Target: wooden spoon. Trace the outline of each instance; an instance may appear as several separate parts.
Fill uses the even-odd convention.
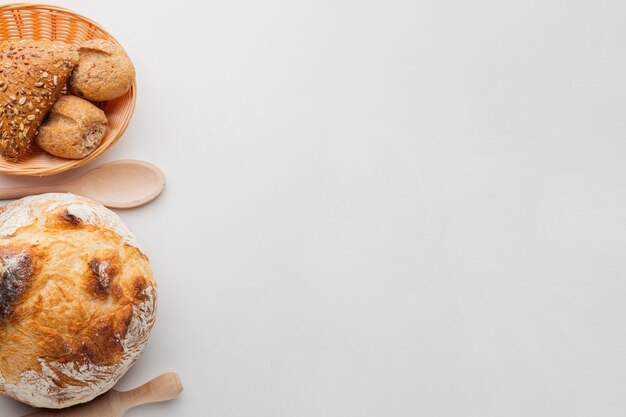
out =
[[[0,200],[18,198],[30,195],[40,194],[48,192],[69,192],[85,196],[101,203],[106,206],[114,208],[130,208],[143,205],[153,200],[161,193],[165,186],[165,177],[161,170],[154,165],[144,161],[134,160],[119,160],[101,165],[84,173],[80,176],[63,184],[55,184],[36,186],[15,187],[0,189]]]
[[[166,401],[176,398],[182,392],[183,388],[180,380],[177,374],[173,373],[167,373],[159,376],[139,387],[130,391],[122,392],[112,390],[88,403],[77,405],[66,409],[56,410],[48,410],[36,412],[23,417],[122,417],[129,409],[143,404]]]

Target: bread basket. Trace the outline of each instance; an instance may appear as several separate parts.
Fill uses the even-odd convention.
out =
[[[91,20],[72,11],[51,5],[17,3],[13,4],[0,5],[0,41],[11,39],[57,40],[72,44],[77,44],[88,39],[105,39],[119,44],[115,38],[102,27]],[[0,173],[18,175],[44,176],[59,173],[88,164],[99,156],[115,143],[122,135],[127,127],[135,108],[136,96],[136,83],[125,95],[114,100],[102,103],[96,103],[106,114],[108,121],[106,133],[99,147],[85,158],[78,160],[69,160],[56,157],[45,152],[33,143],[27,154],[17,162],[11,162],[0,158]]]

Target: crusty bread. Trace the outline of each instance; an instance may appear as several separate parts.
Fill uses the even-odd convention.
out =
[[[61,408],[88,401],[111,388],[136,360],[147,342],[156,312],[156,288],[148,260],[139,247],[133,235],[113,212],[88,199],[69,194],[44,194],[25,198],[9,204],[0,214],[0,392],[33,406],[51,408]]]
[[[74,48],[62,42],[23,40],[11,40],[0,43],[0,155],[9,161],[17,161],[27,150],[36,134],[38,128],[46,114],[58,97],[78,59],[78,54]]]
[[[135,75],[134,66],[125,51],[117,44],[100,39],[85,41],[79,48],[80,59],[69,80],[69,89],[73,94],[91,101],[105,101],[112,100],[121,96],[129,90],[133,82]]]
[[[36,138],[37,144],[44,150],[53,155],[70,159],[81,159],[91,153],[100,143],[106,130],[107,120],[105,113],[91,102],[75,96],[63,95],[54,103],[47,117],[39,128],[39,132]]]

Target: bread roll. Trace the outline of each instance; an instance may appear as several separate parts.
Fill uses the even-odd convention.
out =
[[[74,48],[61,42],[22,40],[12,40],[0,42],[0,155],[9,161],[17,161],[28,149],[44,117],[58,97],[78,59],[78,54]]]
[[[134,236],[116,215],[99,204],[85,198],[69,194],[43,194],[22,199],[9,204],[0,215],[0,392],[35,407],[61,408],[88,401],[110,389],[138,358],[146,343],[155,318],[156,306],[156,287],[147,257],[142,252]]]
[[[133,82],[135,75],[134,67],[125,51],[117,44],[103,40],[91,40],[83,43],[79,48],[80,59],[69,80],[69,89],[73,94],[91,101],[107,101],[120,97],[129,90]]]
[[[45,151],[59,157],[71,159],[81,159],[91,153],[101,142],[106,129],[107,121],[105,113],[89,101],[73,96],[65,96],[60,97],[50,110],[47,117],[39,128],[39,132],[36,138],[37,144]]]

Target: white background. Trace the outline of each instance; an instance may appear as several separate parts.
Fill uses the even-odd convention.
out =
[[[139,237],[151,259],[160,290],[160,310],[152,338],[143,356],[117,387],[129,389],[164,371],[179,371],[186,389],[176,402],[136,409],[128,416],[302,417],[333,416],[623,416],[626,411],[626,4],[622,1],[517,1],[217,0],[192,2],[78,1],[59,2],[105,25],[125,46],[136,65],[139,88],[137,110],[125,137],[96,163],[123,158],[145,159],[161,166],[169,179],[165,193],[149,206],[119,213]],[[29,411],[11,400],[1,400],[2,416],[14,417]],[[39,182],[0,178],[0,185]]]

